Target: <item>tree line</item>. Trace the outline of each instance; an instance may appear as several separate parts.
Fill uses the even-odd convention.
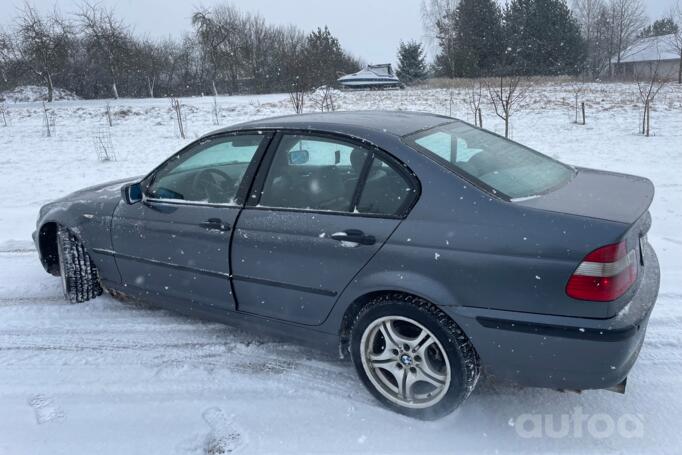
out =
[[[511,0],[502,7],[497,0],[424,0],[422,8],[424,26],[428,36],[435,40],[438,49],[432,69],[433,74],[440,77],[488,77],[506,75],[542,76],[547,75],[580,75],[595,79],[621,76],[617,70],[625,52],[637,39],[651,36],[670,35],[673,44],[682,57],[682,37],[678,23],[682,22],[682,10],[679,5],[670,12],[669,17],[662,18],[649,25],[643,0],[572,0],[570,5],[564,0]],[[679,77],[682,83],[682,70]]]
[[[206,94],[265,93],[292,90],[293,85],[308,90],[319,86],[333,84],[340,74],[360,70],[360,61],[346,52],[327,27],[317,29],[307,34],[296,26],[278,26],[267,24],[262,15],[243,12],[229,3],[195,11],[191,17],[192,33],[160,40],[137,36],[130,27],[111,10],[97,4],[83,3],[74,14],[66,16],[55,10],[48,14],[41,14],[27,2],[18,12],[14,25],[6,30],[0,30],[0,90],[20,85],[36,84],[47,87],[50,102],[55,87],[64,88],[84,98],[182,96]]]
[[[435,58],[433,69],[436,75],[442,77],[490,77],[504,74],[525,75],[539,75],[578,74],[582,69],[586,48],[579,24],[564,0],[511,0],[503,7],[495,0],[431,0],[431,8],[426,7],[426,21],[433,28],[432,33],[437,42],[439,51]]]

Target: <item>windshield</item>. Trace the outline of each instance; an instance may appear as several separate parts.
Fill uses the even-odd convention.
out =
[[[570,167],[526,147],[497,135],[471,126],[462,122],[453,122],[408,136],[406,142],[412,147],[424,153],[475,183],[496,194],[500,194],[511,199],[517,199],[536,196],[562,185],[570,179],[574,172]]]

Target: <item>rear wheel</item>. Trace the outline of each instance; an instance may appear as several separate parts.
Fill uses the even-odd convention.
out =
[[[96,268],[92,260],[82,244],[75,235],[65,228],[59,226],[57,234],[57,242],[59,258],[60,273],[64,295],[67,300],[72,303],[81,303],[101,295],[103,291],[99,281],[99,276]]]
[[[474,389],[479,375],[479,362],[477,354],[466,336],[454,322],[438,308],[421,299],[399,294],[381,297],[364,307],[357,316],[351,331],[351,354],[358,374],[373,395],[386,406],[402,414],[422,419],[435,419],[448,414],[458,407]]]

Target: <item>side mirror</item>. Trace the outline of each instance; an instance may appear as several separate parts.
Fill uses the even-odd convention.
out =
[[[288,161],[289,165],[301,165],[306,164],[309,160],[309,152],[306,150],[293,150],[288,153]]]
[[[132,205],[141,201],[143,197],[141,183],[138,182],[125,185],[121,188],[121,192],[122,198],[127,204]]]

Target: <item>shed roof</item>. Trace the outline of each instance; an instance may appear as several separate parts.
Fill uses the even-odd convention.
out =
[[[680,60],[680,53],[675,44],[675,35],[668,35],[658,36],[640,39],[624,51],[619,62],[624,63],[649,62],[661,60]],[[611,62],[616,64],[618,59],[614,57]]]
[[[392,71],[390,64],[384,64],[380,65],[369,65],[365,68],[355,73],[343,76],[338,79],[338,83],[351,83],[356,81],[369,82],[367,81],[382,82],[399,82],[399,80]]]

